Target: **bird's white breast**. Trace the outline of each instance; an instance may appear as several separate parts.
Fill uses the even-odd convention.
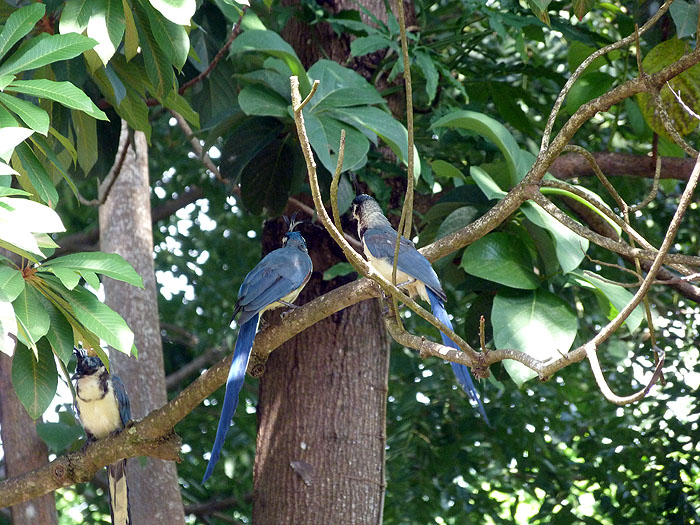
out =
[[[98,439],[102,439],[114,431],[122,428],[121,418],[117,401],[112,390],[111,383],[107,383],[109,389],[105,395],[98,376],[87,376],[78,380],[77,391],[77,402],[81,420],[86,431],[93,435]]]
[[[401,286],[402,289],[407,291],[409,296],[413,297],[417,295],[428,302],[429,300],[424,284],[397,268],[396,284]],[[388,259],[376,258],[372,255],[363,242],[364,251],[371,265],[385,278],[389,281],[392,282],[393,265]]]

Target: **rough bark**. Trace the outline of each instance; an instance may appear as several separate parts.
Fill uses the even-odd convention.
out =
[[[134,333],[139,355],[138,360],[112,350],[110,357],[115,371],[124,381],[130,398],[132,418],[142,418],[153,409],[163,406],[167,400],[159,324],[153,256],[153,243],[147,145],[144,133],[136,132],[121,171],[106,200],[99,210],[100,247],[103,252],[116,252],[123,256],[143,278],[144,290],[106,278],[104,284],[107,304],[123,316]],[[180,494],[176,467],[174,463],[148,457],[144,466],[134,460],[128,460],[130,499],[133,521],[139,524],[184,524],[184,512]],[[128,129],[123,121],[120,142],[127,139]]]
[[[42,466],[48,463],[48,450],[44,442],[38,437],[34,420],[29,416],[16,395],[12,386],[11,375],[12,358],[0,352],[0,414],[2,442],[6,477],[10,478]],[[15,505],[11,507],[13,525],[55,525],[58,521],[55,504],[54,494],[50,493],[38,498]]]
[[[381,523],[384,491],[385,420],[389,341],[382,323],[377,301],[365,301],[340,312],[309,328],[271,354],[260,382],[257,449],[254,476],[253,523],[264,524],[330,523],[359,525]],[[319,277],[328,262],[329,244],[319,246],[314,240],[328,239],[324,234],[312,236],[309,243],[315,270],[314,276],[298,300],[298,304],[325,293],[331,285]]]

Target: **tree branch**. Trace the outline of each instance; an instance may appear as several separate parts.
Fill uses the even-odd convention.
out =
[[[592,154],[600,169],[609,176],[627,176],[653,179],[655,174],[655,159],[651,156],[637,155],[622,153],[612,153],[602,152]],[[553,162],[548,171],[557,178],[564,180],[573,178],[595,176],[593,169],[583,156],[574,153],[560,156]],[[689,179],[695,161],[691,158],[662,157],[662,167],[659,179],[674,179],[685,181]]]

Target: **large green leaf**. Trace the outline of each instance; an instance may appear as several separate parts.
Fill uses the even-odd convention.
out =
[[[484,195],[490,200],[495,199],[499,200],[506,196],[506,192],[500,188],[498,184],[488,172],[479,166],[470,166],[470,175]]]
[[[244,168],[241,173],[240,183],[242,200],[246,208],[253,214],[261,214],[276,215],[282,212],[287,202],[292,184],[295,164],[294,151],[288,141],[276,138],[262,149]]]
[[[309,109],[312,113],[318,109],[325,108],[380,104],[385,104],[384,100],[374,87],[367,82],[363,77],[351,69],[343,67],[339,64],[330,60],[319,60],[308,70],[308,75],[311,80],[319,80],[320,84],[314,96],[309,103]]]
[[[700,7],[696,1],[688,2],[685,0],[676,0],[671,5],[669,11],[676,27],[676,37],[681,39],[695,34],[697,27],[698,19],[700,12]]]
[[[190,19],[194,14],[196,7],[196,0],[149,0],[151,5],[160,12],[170,21],[175,24],[186,26],[190,25]]]
[[[290,103],[273,90],[261,85],[251,85],[243,88],[238,95],[238,102],[243,112],[247,115],[281,117],[283,118],[288,117],[288,107]]]
[[[9,109],[19,116],[24,122],[28,126],[32,129],[46,136],[49,128],[49,117],[46,111],[28,101],[2,93],[0,93],[0,102]]]
[[[544,289],[540,288],[531,292],[500,291],[494,300],[491,320],[496,348],[501,349],[516,349],[540,360],[556,359],[569,350],[574,340],[577,330],[577,318],[565,301]],[[529,379],[536,377],[536,373],[516,361],[506,360],[504,366],[515,383],[520,386]]]
[[[155,91],[154,95],[160,98],[172,90],[176,83],[174,72],[170,61],[154,36],[149,24],[149,20],[147,15],[141,7],[134,9],[136,27],[138,31],[139,41],[147,75],[149,80]]]
[[[61,18],[59,24],[59,30],[61,34],[72,33],[81,33],[87,28],[93,8],[96,3],[94,0],[66,0],[65,6],[61,14]]]
[[[581,262],[584,258],[589,246],[589,241],[575,233],[562,224],[550,215],[538,205],[530,202],[525,202],[521,207],[522,212],[530,221],[544,229],[551,235],[555,244],[556,255],[563,272],[565,274],[572,271],[579,266]]]
[[[34,3],[15,11],[8,17],[0,34],[0,58],[4,56],[16,43],[33,29],[36,23],[44,15],[45,7],[42,3]]]
[[[8,91],[14,91],[37,97],[56,101],[69,108],[80,110],[93,117],[102,120],[109,120],[103,111],[97,108],[87,95],[82,91],[69,82],[58,82],[45,79],[39,79],[25,81],[19,80],[13,81],[7,88]]]
[[[18,397],[32,419],[40,418],[55,396],[58,382],[58,377],[52,351],[47,341],[43,339],[38,346],[38,359],[25,345],[19,344],[14,354],[11,373],[13,386]]]
[[[0,264],[0,291],[3,295],[4,301],[14,301],[20,293],[24,290],[25,282],[21,271],[4,264]]]
[[[605,281],[589,274],[585,274],[579,270],[571,273],[571,280],[576,284],[592,291],[603,301],[602,306],[608,302],[608,307],[604,309],[604,314],[611,320],[632,300],[633,294],[624,287],[611,283]],[[644,319],[644,313],[643,308],[640,304],[632,312],[624,323],[631,333],[637,330]]]
[[[534,272],[532,259],[526,246],[516,235],[500,232],[493,232],[479,239],[466,248],[462,258],[460,266],[469,274],[514,288],[531,290],[538,288],[540,280]]]
[[[93,0],[93,10],[88,23],[87,31],[89,37],[94,39],[99,43],[93,48],[105,66],[115,53],[120,44],[125,31],[125,18],[124,11],[121,0]]]
[[[32,286],[25,286],[23,290],[13,302],[13,305],[20,330],[18,334],[20,341],[28,347],[35,347],[38,340],[48,332],[50,324],[50,318],[43,305],[38,294]]]
[[[353,127],[345,126],[337,120],[323,115],[317,118],[309,115],[305,120],[309,141],[324,167],[331,173],[335,172],[340,141],[341,128],[346,130],[345,144],[345,153],[342,171],[358,169],[366,163],[366,156],[369,149],[369,141],[363,134]]]
[[[455,127],[473,131],[492,141],[499,148],[506,160],[510,176],[511,186],[518,182],[527,171],[528,167],[521,156],[520,148],[510,132],[499,122],[488,116],[478,112],[464,110],[451,113],[439,119],[432,125],[431,129],[442,127]],[[500,188],[506,190],[511,188]]]
[[[134,337],[133,333],[129,328],[126,323],[119,315],[104,304],[94,295],[84,288],[79,287],[71,291],[65,292],[64,295],[72,308],[77,320],[101,339],[114,348],[127,354],[131,353]]]
[[[685,104],[691,108],[697,108],[700,101],[700,64],[697,64],[671,79],[660,91],[661,102],[666,109],[673,125],[681,135],[686,135],[698,126],[698,120],[684,109],[676,100],[669,86],[677,93],[680,93]],[[688,52],[689,48],[687,43],[677,38],[672,38],[658,44],[644,57],[643,66],[646,74],[653,74],[675,62]],[[640,92],[636,97],[647,124],[659,135],[668,138],[668,135],[656,110],[650,94],[646,92]]]
[[[34,152],[26,143],[18,145],[15,151],[21,162],[26,175],[37,195],[42,201],[52,207],[55,207],[59,199],[57,191],[43,165],[36,156]]]
[[[71,111],[76,138],[76,142],[78,159],[78,163],[87,176],[94,165],[95,165],[98,159],[98,143],[96,121],[83,113],[76,111]]]
[[[95,46],[97,42],[90,38],[73,33],[47,36],[43,38],[36,37],[20,48],[0,66],[0,74],[12,74],[37,68],[55,62],[72,58]]]
[[[310,81],[304,68],[292,47],[286,42],[276,32],[265,30],[249,30],[240,34],[234,41],[230,49],[230,53],[233,54],[252,51],[271,55],[281,59],[285,62],[293,74],[299,77],[300,89],[303,97],[310,92]]]
[[[0,197],[0,220],[5,219],[10,219],[14,221],[16,228],[27,231],[37,233],[52,233],[66,231],[58,214],[52,209],[42,204],[27,199],[10,197]],[[6,207],[12,208],[10,212]]]
[[[71,254],[53,259],[41,265],[42,269],[48,268],[52,270],[59,268],[65,268],[73,270],[80,273],[85,270],[100,274],[143,288],[143,281],[141,277],[123,257],[115,253],[89,252]]]
[[[256,118],[245,119],[242,124],[234,129],[227,139],[222,149],[221,162],[221,171],[224,176],[235,183],[239,180],[242,172],[251,160],[257,156],[262,150],[275,140],[284,127],[277,119],[266,117],[254,117]]]
[[[84,431],[82,427],[78,422],[72,412],[63,411],[59,413],[59,422],[37,422],[36,427],[38,435],[46,444],[51,452],[58,454],[66,453],[74,442],[84,435]]]
[[[158,12],[153,9],[146,9],[151,30],[154,37],[160,47],[173,65],[179,70],[181,70],[187,59],[190,47],[189,38],[184,26],[179,24],[174,23],[162,17]]]
[[[52,348],[55,353],[64,364],[68,363],[72,357],[74,345],[73,329],[66,317],[45,297],[43,303],[50,319],[50,328],[46,335],[46,337],[50,343]]]
[[[369,106],[336,108],[329,112],[341,121],[348,122],[361,129],[363,127],[375,133],[386,143],[403,163],[407,165],[408,153],[408,137],[406,128],[388,113],[378,108]],[[420,177],[421,165],[417,149],[414,147],[414,177]]]

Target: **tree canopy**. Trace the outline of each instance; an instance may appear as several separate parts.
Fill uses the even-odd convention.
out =
[[[337,226],[353,239],[357,228],[346,213],[358,187],[376,198],[393,224],[421,248],[439,274],[462,351],[442,354],[437,329],[413,307],[402,306],[400,317],[407,336],[390,317],[385,319],[393,340],[387,384],[359,386],[386,390],[385,464],[379,464],[384,523],[692,523],[700,521],[700,449],[695,438],[700,415],[698,362],[700,216],[693,190],[700,172],[696,151],[700,88],[697,3],[678,0],[663,3],[448,0],[408,4],[403,28],[396,4],[209,0],[72,0],[37,3],[9,0],[0,7],[0,248],[0,348],[11,360],[13,388],[54,456],[76,453],[81,477],[124,455],[171,457],[178,449],[171,435],[161,449],[153,443],[174,429],[182,441],[177,472],[187,521],[220,524],[253,522],[253,478],[260,411],[257,379],[248,379],[216,473],[205,486],[201,482],[220,411],[224,381],[236,335],[229,325],[239,285],[263,254],[280,245],[279,215],[299,210],[308,221],[303,230],[327,304],[310,302],[259,333],[255,349],[263,358],[304,329],[364,299],[387,295],[407,299],[392,286],[361,278],[368,270],[341,250],[361,250],[356,240],[329,242],[332,208],[344,217]],[[133,331],[102,299],[104,277],[140,287],[144,280],[119,254],[99,252],[98,212],[120,174],[134,131],[143,132],[148,142],[154,256],[168,400],[178,399],[134,426],[132,436],[108,438],[104,449],[81,449],[85,439],[69,400],[55,401],[59,382],[70,385],[73,345],[87,347],[109,364],[107,349],[138,357]],[[59,524],[108,521],[105,483],[97,476],[94,483],[55,482]],[[442,357],[471,366],[491,424],[481,419],[442,361]],[[0,481],[0,501],[15,505],[14,484]],[[302,111],[289,86],[296,76],[302,98],[312,94]],[[300,116],[317,169],[310,168]],[[404,76],[403,29],[411,77]],[[336,193],[332,184],[341,152],[343,159]],[[119,142],[122,118],[133,132]],[[339,372],[362,381],[361,370]]]

